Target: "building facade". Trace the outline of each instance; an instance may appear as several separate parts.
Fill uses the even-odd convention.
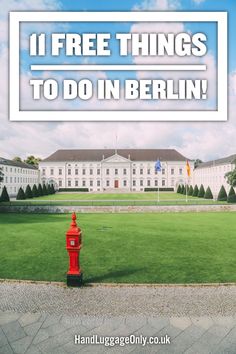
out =
[[[121,149],[115,150],[111,149],[93,150],[59,150],[54,153],[39,163],[39,167],[41,175],[42,183],[53,183],[57,189],[71,189],[88,188],[90,192],[115,191],[143,191],[147,188],[172,188],[174,191],[178,185],[186,182],[186,160],[188,159],[175,150],[171,149]],[[155,172],[155,162],[160,159],[162,167],[161,172]],[[193,162],[188,160],[192,169],[193,171]],[[191,179],[187,182],[191,183]]]
[[[14,161],[3,158],[0,157],[0,167],[3,173],[3,180],[0,184],[0,194],[4,186],[6,186],[9,196],[13,197],[17,195],[19,188],[21,187],[25,190],[28,183],[32,188],[34,184],[38,184],[40,180],[39,169],[34,166],[27,164],[23,162]]]
[[[214,196],[217,196],[222,185],[223,185],[228,193],[230,186],[227,182],[227,179],[225,178],[225,174],[235,169],[236,163],[236,154],[235,154],[224,158],[223,158],[199,164],[197,168],[194,169],[193,178],[193,184],[197,184],[199,187],[202,183],[205,189],[208,187],[210,187]]]

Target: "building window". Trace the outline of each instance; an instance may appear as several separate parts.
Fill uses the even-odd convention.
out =
[[[162,175],[165,175],[165,169],[163,167],[162,171]]]
[[[50,175],[53,175],[54,173],[54,169],[50,169]]]
[[[159,186],[158,185],[158,180],[155,180],[155,187]]]
[[[133,186],[136,186],[136,180],[133,180]]]
[[[42,169],[42,175],[44,176],[46,173],[45,169]]]
[[[93,175],[93,169],[90,169],[90,175]]]
[[[115,175],[118,175],[118,169],[115,169]]]
[[[110,183],[109,184],[109,180],[106,181],[106,186],[109,187]]]
[[[143,168],[141,168],[140,171],[140,175],[143,175]]]
[[[147,174],[150,175],[150,168],[147,169]]]
[[[97,175],[100,175],[100,169],[97,169]]]
[[[97,180],[97,186],[100,187],[100,180]]]
[[[133,175],[137,174],[136,173],[136,169],[133,169]]]
[[[68,169],[68,175],[71,175],[71,169]]]
[[[94,186],[93,185],[93,180],[90,180],[90,187]]]
[[[75,171],[75,175],[78,175],[78,168],[76,168]]]
[[[126,187],[127,185],[127,181],[125,179],[123,182],[123,186]]]
[[[62,175],[62,170],[63,169],[59,168],[59,175]]]
[[[78,180],[76,180],[75,183],[75,187],[78,187]]]
[[[143,186],[143,180],[140,180],[140,186]]]
[[[171,175],[174,175],[174,168],[171,168]]]
[[[127,173],[127,169],[125,167],[123,170],[123,174],[126,175]]]
[[[106,169],[106,175],[109,175],[109,169]]]
[[[151,181],[149,179],[147,182],[147,186],[150,187],[151,183]]]
[[[181,167],[179,170],[179,174],[182,175],[183,173],[183,169]]]
[[[85,187],[86,187],[86,181],[84,179],[82,182],[82,186]]]
[[[68,180],[68,187],[71,187],[71,180]]]
[[[162,186],[165,186],[165,180],[162,180]]]
[[[82,169],[82,174],[85,175],[86,173],[86,169]]]

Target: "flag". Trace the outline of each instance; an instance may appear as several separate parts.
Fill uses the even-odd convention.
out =
[[[190,177],[191,173],[191,170],[188,160],[186,162],[186,168],[188,177]]]
[[[156,172],[161,171],[162,168],[160,160],[157,160],[155,164],[155,171],[158,171]]]

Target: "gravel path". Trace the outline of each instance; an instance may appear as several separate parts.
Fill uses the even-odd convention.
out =
[[[167,287],[129,286],[115,287],[101,286],[77,288],[71,288],[50,284],[45,284],[2,282],[0,285],[0,310],[5,311],[28,312],[35,312],[61,315],[62,314],[73,316],[80,315],[103,316],[143,315],[166,316],[236,316],[236,286],[203,286],[185,287],[181,286]]]

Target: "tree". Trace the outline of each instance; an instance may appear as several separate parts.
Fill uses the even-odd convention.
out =
[[[191,184],[188,191],[188,196],[192,196],[193,194],[193,188]]]
[[[42,187],[43,194],[44,196],[48,195],[48,193],[47,189],[46,184],[43,184],[43,189]]]
[[[53,183],[51,186],[52,190],[52,194],[55,194],[55,191],[56,193]]]
[[[204,198],[205,193],[204,186],[201,184],[198,194],[199,199],[200,198]]]
[[[233,186],[231,186],[228,196],[227,201],[229,203],[236,203],[236,196]]]
[[[208,186],[205,193],[204,198],[207,199],[213,199],[213,195],[211,190],[209,186]]]
[[[7,190],[6,186],[4,186],[1,194],[1,199],[0,197],[1,202],[9,202],[10,200]]]
[[[43,196],[43,191],[42,186],[43,185],[39,184],[38,189],[38,196]]]
[[[47,187],[47,191],[48,195],[51,195],[52,193],[52,189],[51,184],[48,184]]]
[[[198,167],[203,161],[199,159],[196,159],[194,162],[194,168]]]
[[[225,174],[225,178],[227,179],[227,182],[230,186],[235,187],[236,187],[236,167],[234,170],[229,172]]]
[[[32,155],[28,156],[24,161],[26,163],[34,166],[38,166],[38,165],[41,160],[41,159],[36,157]]]
[[[194,197],[198,197],[199,190],[197,185],[194,186],[196,187],[194,187],[192,196]]]
[[[217,198],[218,201],[227,201],[227,194],[224,186],[222,185]]]
[[[39,196],[37,187],[34,183],[32,190],[32,196],[34,197],[38,197]]]
[[[181,194],[186,195],[186,187],[187,186],[183,185],[183,193]]]
[[[181,194],[184,194],[184,191],[185,187],[182,183],[181,190]]]
[[[181,185],[178,185],[177,192],[177,193],[181,193],[182,187],[181,189]]]
[[[21,157],[17,156],[15,156],[12,160],[16,162],[22,162],[22,161]]]
[[[31,188],[29,184],[28,184],[26,188],[25,195],[26,199],[34,198],[33,197],[33,196]]]
[[[22,188],[21,186],[18,191],[16,199],[18,200],[22,200],[26,199],[25,193],[23,189]]]

